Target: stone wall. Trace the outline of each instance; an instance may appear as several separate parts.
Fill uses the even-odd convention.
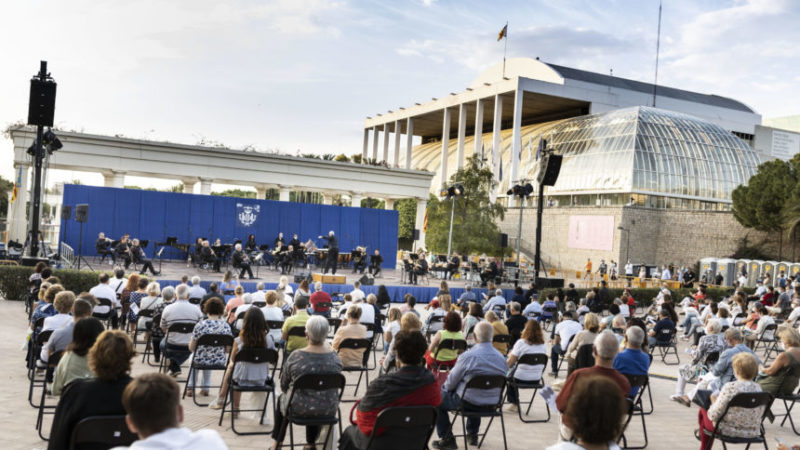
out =
[[[739,224],[730,212],[670,210],[623,206],[610,207],[574,206],[546,208],[543,215],[542,256],[548,268],[555,267],[573,271],[582,270],[588,257],[592,259],[595,269],[600,259],[624,262],[627,254],[634,263],[688,265],[697,263],[702,257],[727,257],[733,253],[742,237],[748,235],[752,243],[762,242],[766,238],[765,234],[746,229]],[[568,243],[569,220],[572,215],[586,215],[609,216],[614,218],[613,245],[611,251],[605,251],[569,248]],[[524,207],[523,212],[522,239],[523,253],[532,257],[535,243],[536,223],[536,207]],[[504,219],[499,225],[502,231],[508,234],[511,247],[515,247],[518,230],[519,208],[509,208]],[[630,230],[630,249],[627,249],[627,232],[616,228],[620,225]],[[791,247],[784,245],[784,261],[791,258]],[[775,251],[777,246],[767,241],[769,251]]]

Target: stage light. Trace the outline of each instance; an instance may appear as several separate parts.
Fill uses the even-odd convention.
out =
[[[56,151],[62,148],[63,146],[61,142],[52,130],[48,129],[43,136],[43,144],[46,148],[49,155]]]
[[[27,154],[33,156],[35,155],[36,151],[36,143],[34,140],[34,142],[27,150]]]
[[[440,192],[440,197],[447,197],[449,193],[449,190],[447,189],[442,189]]]

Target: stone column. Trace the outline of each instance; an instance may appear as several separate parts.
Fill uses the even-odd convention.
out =
[[[290,201],[290,188],[286,186],[279,186],[279,201],[286,202]]]
[[[350,194],[351,200],[351,207],[361,207],[361,202],[363,199],[363,194],[354,192]]]
[[[268,189],[267,186],[261,185],[257,185],[256,187],[255,185],[256,193],[256,199],[260,200],[264,200],[266,198],[266,194]]]
[[[427,199],[417,198],[417,207],[415,225],[415,229],[419,229],[419,239],[415,241],[416,248],[425,247],[425,238],[424,221],[426,212],[427,204]]]
[[[192,178],[188,178],[186,179],[182,179],[181,181],[183,185],[183,193],[193,194],[195,185],[197,183],[197,179]]]
[[[200,194],[203,195],[211,195],[212,187],[212,179],[208,178],[200,178]]]
[[[332,203],[333,198],[333,194],[327,193],[321,193],[322,197],[322,204],[327,205],[331,205]]]
[[[394,209],[395,199],[387,198],[384,199],[385,204],[384,209],[387,210],[392,210]]]
[[[474,132],[474,144],[473,155],[480,155],[483,142],[482,140],[483,128],[482,130],[483,120],[484,100],[478,99],[476,103],[475,125]]]
[[[462,103],[459,106],[459,116],[457,136],[457,169],[462,169],[464,162],[464,146],[466,127],[466,105]]]
[[[413,119],[409,117],[407,120],[406,129],[406,154],[405,169],[411,169],[413,141]]]
[[[394,121],[394,142],[393,163],[393,167],[398,167],[399,165],[400,144],[401,136],[401,127],[399,121]]]
[[[104,187],[124,188],[125,171],[111,170],[111,173],[103,173],[104,179]]]
[[[440,164],[441,184],[443,186],[447,184],[448,180],[448,152],[450,132],[450,125],[451,113],[449,108],[445,108],[443,111],[443,120],[441,144],[441,160]]]
[[[518,181],[518,175],[521,147],[521,121],[524,91],[520,90],[518,85],[515,95],[513,117],[513,130],[511,150],[511,175],[509,187],[510,186]]]
[[[29,179],[30,165],[24,164],[17,164],[14,168],[14,182],[19,176],[20,185],[18,189],[17,197],[14,203],[10,203],[11,196],[13,195],[13,187],[9,192],[8,225],[8,238],[23,243],[26,237],[28,218],[26,214],[26,207],[30,197],[29,188]]]
[[[497,179],[499,174],[498,175],[500,157],[502,148],[501,147],[502,112],[503,103],[503,99],[501,95],[497,94],[494,99],[495,99],[493,125],[493,136],[491,154],[492,154],[491,161],[491,168],[495,175],[495,179]]]
[[[369,129],[365,128],[364,130],[362,156],[362,162],[367,159],[368,155],[369,132]]]
[[[377,160],[378,158],[378,138],[379,134],[377,126],[374,126],[372,130],[373,130],[373,142],[372,159]]]
[[[381,162],[388,162],[389,156],[389,136],[390,130],[387,122],[384,126],[383,150]]]

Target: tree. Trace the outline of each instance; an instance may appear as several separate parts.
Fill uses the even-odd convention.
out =
[[[14,183],[0,176],[0,216],[7,217],[7,213],[9,205],[9,198],[8,193],[13,190]]]
[[[238,188],[236,189],[229,189],[224,191],[218,192],[212,192],[211,195],[218,196],[232,197],[245,198],[256,198],[256,192],[250,191],[246,191]]]
[[[399,212],[398,225],[398,239],[413,239],[413,231],[415,226],[417,203],[416,199],[412,198],[407,198],[396,201],[395,208]]]
[[[477,253],[484,253],[492,255],[502,255],[503,249],[498,245],[499,229],[496,223],[504,217],[506,208],[499,204],[490,202],[489,194],[495,185],[492,172],[489,168],[481,166],[479,159],[473,156],[469,158],[465,166],[450,177],[450,184],[459,183],[464,187],[465,193],[455,199],[455,213],[453,221],[453,250],[464,254]],[[428,249],[442,254],[447,251],[452,201],[446,198],[440,199],[432,194],[428,201],[426,243]]]

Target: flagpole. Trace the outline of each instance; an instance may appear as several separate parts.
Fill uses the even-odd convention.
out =
[[[504,40],[505,38],[504,47],[504,52],[503,65],[502,78],[505,79],[506,59],[507,52],[508,32],[507,25],[508,27],[508,22],[507,22],[504,29],[505,29],[505,33]]]

